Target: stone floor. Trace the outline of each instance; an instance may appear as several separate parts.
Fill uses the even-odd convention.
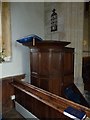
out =
[[[3,120],[15,120],[13,119],[21,120],[25,120],[25,118],[24,118],[14,109],[13,109],[7,113],[3,116]]]
[[[86,91],[85,89],[85,97],[87,101],[89,104],[90,106],[90,91]]]

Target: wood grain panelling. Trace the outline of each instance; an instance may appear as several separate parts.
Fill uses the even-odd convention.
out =
[[[22,79],[25,78],[25,75],[17,75],[17,76],[11,76],[11,77],[2,78],[2,88],[1,89],[2,89],[2,112],[3,114],[9,111],[14,107],[14,104],[13,101],[11,100],[11,95],[13,95],[14,94],[14,89],[13,89],[13,86],[11,86],[11,84],[10,84],[13,81],[13,79],[21,80]],[[0,84],[1,84],[1,81],[0,81]],[[1,86],[0,86],[1,87]]]
[[[60,96],[63,96],[62,92],[66,86],[68,86],[73,83],[74,79],[74,49],[72,48],[68,48],[64,45],[69,44],[69,42],[55,41],[50,41],[50,40],[48,41],[36,42],[35,46],[33,48],[32,43],[23,44],[30,48],[30,58],[31,78],[31,84],[32,84],[43,89]],[[64,78],[65,76],[65,80]]]
[[[13,102],[11,100],[10,96],[14,94],[14,92],[13,88],[10,84],[10,83],[12,80],[12,78],[7,79],[9,78],[6,78],[6,79],[2,81],[2,112],[5,113],[3,112],[8,112],[13,106]]]
[[[39,42],[35,41],[35,45],[33,47],[33,42],[23,43],[23,45],[28,46],[30,49],[30,61],[31,79],[31,84],[32,84],[43,89],[60,96],[63,96],[62,92],[66,86],[65,87],[64,82],[66,79],[67,85],[68,87],[72,81],[73,84],[74,78],[74,48],[67,48],[66,45],[70,44],[70,42],[54,41],[50,40],[46,41],[45,40],[41,42]],[[68,81],[69,79],[71,82]],[[65,76],[65,79],[64,78]],[[68,77],[68,80],[67,79]]]

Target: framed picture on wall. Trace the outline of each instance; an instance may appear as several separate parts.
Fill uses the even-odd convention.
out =
[[[51,19],[51,32],[56,31],[57,31],[57,14],[55,9],[52,10]]]

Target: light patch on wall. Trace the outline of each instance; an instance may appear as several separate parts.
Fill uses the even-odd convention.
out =
[[[83,40],[83,45],[86,46],[87,45],[87,41],[85,40]]]

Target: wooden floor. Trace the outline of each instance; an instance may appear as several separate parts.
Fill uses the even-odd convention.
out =
[[[3,116],[3,120],[15,120],[13,119],[21,120],[25,120],[25,118],[24,118],[14,109],[13,109],[7,113]]]

